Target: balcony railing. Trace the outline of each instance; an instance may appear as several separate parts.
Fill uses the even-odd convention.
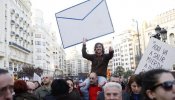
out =
[[[0,49],[1,47],[0,52],[0,57],[4,57],[5,55],[5,51],[1,41],[0,42]]]
[[[22,50],[28,53],[30,53],[30,50],[27,49],[13,42],[9,42],[10,47],[11,46],[15,46],[14,47]]]

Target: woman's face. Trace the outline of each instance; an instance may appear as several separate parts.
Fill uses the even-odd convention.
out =
[[[67,80],[67,82],[69,86],[69,93],[73,91],[73,82],[71,80]]]
[[[132,82],[134,83],[131,83],[131,91],[135,94],[139,94],[141,90],[141,86],[139,86],[136,82]]]
[[[153,91],[153,94],[152,92],[154,98],[156,98],[156,100],[175,100],[175,82],[173,82],[172,88],[166,89],[162,87],[164,86],[159,85],[156,89],[155,87],[155,91]],[[169,81],[174,81],[175,80],[172,74],[170,73],[165,73],[161,74],[157,84],[155,85],[159,84]]]

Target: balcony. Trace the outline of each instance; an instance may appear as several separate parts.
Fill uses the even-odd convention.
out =
[[[14,36],[15,34],[15,32],[13,31],[11,31],[11,36]]]
[[[20,37],[20,41],[24,40],[23,39],[23,37]]]
[[[11,20],[11,25],[14,25],[15,23],[15,21],[13,20]]]
[[[17,12],[15,16],[16,19],[19,18],[19,14]]]
[[[19,26],[19,24],[16,24],[15,28],[18,28]]]
[[[26,53],[30,53],[30,50],[27,49],[13,42],[9,42],[9,46],[13,47],[17,49],[21,50]]]
[[[24,28],[20,26],[20,31],[24,30],[22,29]]]
[[[22,22],[23,20],[22,16],[21,18],[20,16],[19,21]]]
[[[12,16],[15,12],[15,10],[13,8],[11,11]]]
[[[1,47],[0,52],[0,57],[4,57],[5,56],[5,52],[2,42],[0,42],[0,49]]]

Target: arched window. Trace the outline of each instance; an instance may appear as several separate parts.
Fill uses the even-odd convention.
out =
[[[170,43],[171,45],[175,45],[175,40],[174,33],[172,33],[169,35]]]

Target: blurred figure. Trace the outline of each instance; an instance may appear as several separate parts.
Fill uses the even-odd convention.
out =
[[[127,85],[127,89],[125,93],[123,95],[123,100],[143,100],[143,98],[141,94],[142,82],[142,75],[140,74],[136,75],[132,75],[129,80]]]
[[[81,98],[78,90],[76,90],[78,89],[74,87],[74,83],[72,79],[66,79],[67,84],[68,82],[69,88],[69,94],[70,98],[74,99],[75,100],[81,100]]]
[[[65,80],[61,79],[56,79],[52,82],[51,87],[51,94],[46,96],[44,99],[45,100],[76,100],[71,98],[69,96],[69,86]]]
[[[37,81],[33,81],[33,82],[35,85],[35,90],[39,88],[40,86],[41,88],[41,84]]]
[[[26,84],[27,82],[28,92],[32,94],[33,94],[35,89],[35,84],[33,82],[27,81]]]
[[[36,96],[32,94],[27,92],[28,90],[28,88],[26,82],[23,80],[16,80],[14,84],[14,93],[15,91],[14,99],[12,100],[38,100]]]
[[[42,79],[43,86],[39,87],[35,92],[35,94],[39,100],[43,100],[43,99],[46,95],[50,94],[50,90],[51,90],[50,86],[52,82],[52,77],[49,75],[44,75]]]
[[[122,88],[120,84],[115,82],[109,82],[105,84],[104,89],[104,94],[105,100],[122,100]]]
[[[12,78],[8,72],[7,70],[1,69],[0,70],[0,100],[12,100],[13,98],[12,99],[13,95],[12,97],[14,83]]]
[[[111,82],[115,82],[120,84],[121,83],[120,78],[120,76],[114,75],[111,76],[109,81]]]
[[[142,90],[143,89],[144,96],[145,98],[143,99],[148,100],[175,100],[175,79],[170,71],[169,71],[162,69],[153,69],[155,70],[151,70],[147,72],[146,71],[144,75],[143,76],[143,86]]]

